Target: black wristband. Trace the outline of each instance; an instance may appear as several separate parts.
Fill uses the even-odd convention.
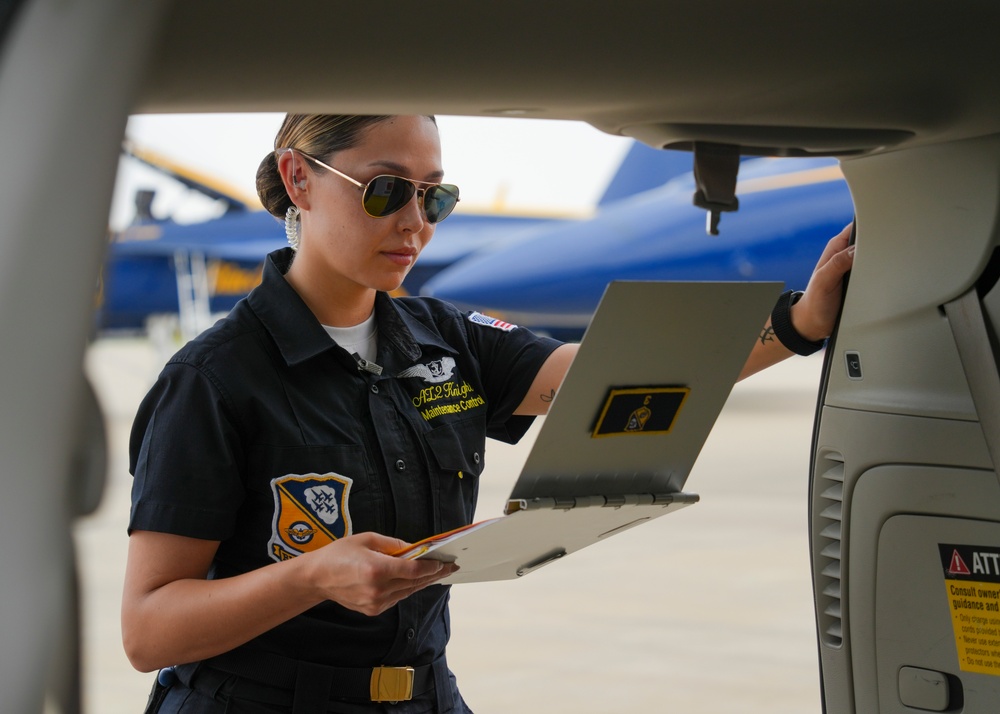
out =
[[[790,309],[802,296],[804,292],[788,290],[781,294],[771,314],[771,327],[775,336],[782,345],[797,355],[806,356],[813,354],[823,348],[826,340],[809,341],[802,337],[795,329],[791,321]]]

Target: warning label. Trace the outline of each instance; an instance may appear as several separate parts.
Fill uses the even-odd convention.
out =
[[[940,553],[960,668],[964,671],[1000,675],[1000,547],[939,544]]]

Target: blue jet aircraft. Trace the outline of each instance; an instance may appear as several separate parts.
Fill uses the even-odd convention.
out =
[[[123,147],[124,154],[202,194],[225,205],[221,217],[185,225],[168,218],[155,218],[151,212],[152,192],[140,190],[136,197],[136,217],[132,224],[112,238],[103,272],[97,319],[98,331],[145,331],[151,315],[179,315],[181,335],[189,339],[210,324],[214,314],[228,311],[259,282],[265,255],[285,244],[284,227],[250,198],[241,197],[238,191],[128,142]],[[567,218],[463,212],[459,210],[436,228],[435,236],[402,286],[402,293],[416,294],[431,276],[475,251],[502,242],[527,230],[578,222]],[[607,206],[652,189],[689,170],[690,159],[683,154],[658,151],[637,142],[630,147],[597,206]]]
[[[580,338],[608,283],[613,280],[782,281],[790,288],[803,289],[827,240],[853,219],[852,197],[834,158],[760,158],[743,160],[739,166],[738,211],[724,214],[718,235],[705,235],[706,212],[693,205],[694,175],[688,172],[661,186],[603,205],[591,220],[534,227],[506,241],[493,243],[439,273],[424,285],[422,292],[569,340]],[[690,168],[690,154],[681,153],[687,163]]]

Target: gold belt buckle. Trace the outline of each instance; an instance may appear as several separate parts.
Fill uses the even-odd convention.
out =
[[[370,682],[370,697],[372,702],[390,702],[409,701],[413,695],[414,667],[397,667],[381,666],[373,669]]]

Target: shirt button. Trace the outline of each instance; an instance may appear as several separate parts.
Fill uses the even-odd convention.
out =
[[[406,636],[407,640],[412,640],[415,636],[415,631],[413,628],[409,628],[406,632]]]
[[[372,393],[377,394],[379,393],[379,389],[377,385],[373,384],[372,386],[371,384],[371,389]]]
[[[395,468],[399,471],[404,471],[406,467],[405,461],[401,459],[400,459],[395,462]]]
[[[473,456],[473,459],[476,464],[480,464],[481,458],[479,452],[475,452]]]

